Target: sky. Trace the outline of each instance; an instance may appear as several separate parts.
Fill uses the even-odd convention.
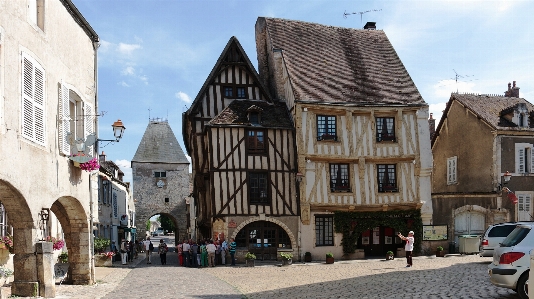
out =
[[[113,139],[111,124],[118,119],[122,120],[126,128],[123,138],[119,143],[100,144],[100,150],[105,152],[108,160],[112,160],[119,165],[125,174],[124,181],[131,181],[131,161],[151,118],[167,119],[186,156],[182,133],[181,115],[192,103],[230,38],[236,36],[256,69],[255,24],[258,17],[273,17],[317,23],[326,25],[360,29],[368,22],[376,22],[377,29],[385,32],[437,122],[452,92],[503,95],[509,82],[516,81],[522,98],[534,103],[534,22],[531,17],[534,10],[534,1],[503,0],[499,1],[428,1],[424,0],[408,1],[392,0],[388,1],[280,0],[216,0],[72,0],[99,36],[101,45],[98,51],[98,111],[104,114],[99,117],[99,139]]]

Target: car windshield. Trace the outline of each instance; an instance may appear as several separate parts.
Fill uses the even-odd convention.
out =
[[[509,235],[516,227],[516,225],[502,225],[500,226],[496,226],[491,229],[488,234],[488,237],[505,237]]]
[[[530,228],[526,227],[516,227],[503,241],[501,244],[501,247],[509,247],[514,246],[520,243],[526,236],[530,231]]]

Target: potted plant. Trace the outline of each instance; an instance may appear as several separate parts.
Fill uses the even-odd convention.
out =
[[[438,246],[436,250],[436,257],[444,257],[445,254],[442,246]]]
[[[326,253],[326,264],[333,264],[334,262],[334,257],[332,253]]]
[[[247,252],[245,256],[246,264],[247,267],[254,267],[256,258],[255,254],[248,252]]]
[[[68,252],[62,252],[58,257],[58,262],[61,263],[68,263]]]
[[[305,262],[311,262],[312,260],[311,252],[306,252],[305,255]]]
[[[394,260],[394,255],[393,251],[387,251],[386,256],[386,260]]]
[[[11,269],[3,267],[0,267],[0,277],[2,280],[1,286],[5,285],[7,282],[10,276],[12,276],[14,272]]]
[[[280,254],[282,261],[282,265],[284,266],[292,264],[292,257],[293,257],[292,253],[282,253]]]

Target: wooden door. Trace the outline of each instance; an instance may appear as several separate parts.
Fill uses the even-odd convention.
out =
[[[273,223],[265,221],[258,221],[249,224],[242,229],[238,234],[236,238],[237,247],[246,247],[248,251],[255,254],[257,260],[277,260],[277,248],[291,248],[291,244],[287,233],[279,226]]]
[[[455,216],[455,241],[458,242],[458,236],[463,235],[482,235],[485,230],[485,218],[483,214],[470,211],[466,211],[468,212],[463,212]]]

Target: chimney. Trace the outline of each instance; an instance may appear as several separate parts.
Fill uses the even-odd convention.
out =
[[[430,117],[428,121],[429,125],[430,138],[432,141],[432,138],[435,133],[435,119],[433,119],[433,113],[430,113]]]
[[[367,22],[365,26],[364,25],[364,29],[372,30],[376,30],[376,22]]]
[[[516,81],[513,81],[513,85],[510,83],[508,83],[508,89],[509,90],[505,91],[505,97],[512,97],[519,98],[519,90],[520,88],[516,86]]]
[[[101,155],[99,155],[99,163],[105,162],[106,160],[106,156],[103,150]]]

